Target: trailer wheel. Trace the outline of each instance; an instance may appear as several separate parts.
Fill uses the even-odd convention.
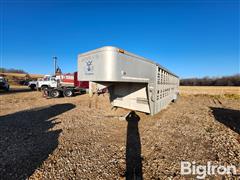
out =
[[[56,89],[54,89],[50,91],[50,96],[54,98],[56,98],[60,97],[60,91]]]
[[[72,97],[74,95],[74,91],[71,89],[66,89],[66,91],[65,89],[63,93],[65,97]]]
[[[176,103],[178,98],[178,94],[179,93],[175,94],[173,99],[172,102],[175,103]]]

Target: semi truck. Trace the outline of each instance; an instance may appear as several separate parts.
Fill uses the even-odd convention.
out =
[[[77,72],[73,72],[75,73],[70,73],[58,75],[55,79],[57,83],[56,87],[49,87],[45,89],[44,90],[47,95],[54,98],[57,98],[61,96],[68,97],[74,96],[77,93],[81,93],[79,94],[85,93],[88,91],[89,87],[89,82],[87,81],[79,81],[78,78]]]
[[[58,75],[56,76],[46,75],[42,78],[38,79],[35,83],[34,81],[29,84],[30,89],[31,88],[33,87],[43,91],[44,95],[49,96],[55,98],[57,98],[61,96],[68,97],[74,96],[77,93],[84,93],[87,91],[88,91],[89,86],[89,82],[87,81],[79,81],[78,78],[77,72],[73,72],[75,73],[70,73]]]

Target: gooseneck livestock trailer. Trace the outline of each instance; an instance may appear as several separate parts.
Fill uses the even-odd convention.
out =
[[[178,95],[179,77],[160,65],[154,62],[116,47],[107,46],[78,55],[78,79],[82,81],[89,81],[94,82],[103,87],[108,87],[110,95],[110,101],[113,106],[120,107],[143,112],[153,115],[157,113],[168,105],[171,101],[176,100]]]

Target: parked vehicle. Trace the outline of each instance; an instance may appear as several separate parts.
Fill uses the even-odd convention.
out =
[[[28,86],[29,82],[29,80],[21,80],[17,83],[19,83],[19,85]]]
[[[37,87],[37,81],[30,81],[28,82],[28,86],[31,90],[35,90]]]
[[[56,76],[46,75],[42,78],[40,78],[36,81],[31,81],[28,83],[28,87],[32,89],[33,90],[37,89],[39,90],[43,90],[50,87],[52,88],[57,87],[57,81]]]
[[[10,84],[9,86],[8,82],[4,77],[0,76],[0,89],[2,89],[6,91],[9,91],[10,87]]]
[[[87,81],[78,81],[78,76],[76,71],[75,73],[71,73],[59,75],[54,77],[49,77],[48,84],[44,90],[44,94],[51,97],[56,98],[61,97],[59,96],[69,97],[73,96],[77,93],[85,93],[89,88],[89,82]],[[43,87],[43,85],[47,85],[47,83],[40,83],[38,81],[38,86],[36,87]]]
[[[57,81],[56,76],[46,75],[42,78],[38,79],[37,84],[37,88],[43,90],[49,88],[56,88],[58,86],[58,82]]]

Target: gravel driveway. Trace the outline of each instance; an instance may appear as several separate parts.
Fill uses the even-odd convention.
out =
[[[240,165],[240,114],[239,99],[204,95],[193,95],[181,96],[178,102],[170,105],[164,110],[154,116],[150,116],[137,112],[131,112],[124,121],[123,116],[130,112],[123,109],[111,109],[107,95],[89,99],[88,95],[83,95],[70,98],[46,99],[38,92],[20,92],[1,95],[0,120],[0,179],[126,179],[164,179],[171,178],[180,179],[180,164],[182,160],[194,161],[198,164],[205,164],[209,161],[215,163]]]

